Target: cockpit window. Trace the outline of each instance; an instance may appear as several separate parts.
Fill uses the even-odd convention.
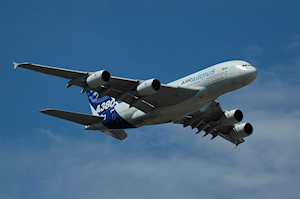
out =
[[[243,67],[250,66],[252,65],[250,64],[246,64],[242,65]]]

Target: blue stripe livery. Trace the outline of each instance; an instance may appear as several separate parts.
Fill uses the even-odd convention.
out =
[[[87,97],[88,95],[89,102],[93,108],[97,113],[100,116],[105,116],[105,118],[102,123],[105,126],[110,129],[119,129],[134,128],[136,127],[132,125],[122,118],[117,112],[114,107],[119,103],[113,98],[108,96],[103,96],[99,98],[97,98],[98,94],[97,92],[90,90],[87,91]]]
[[[98,94],[97,92],[90,90],[88,91],[87,92],[88,98],[90,103],[94,109],[99,115],[103,112],[110,109],[116,105],[117,103],[114,98],[113,98],[106,96],[102,96],[101,98],[97,98]]]
[[[123,129],[130,128],[134,128],[136,127],[132,125],[125,120],[119,115],[115,109],[116,108],[112,108],[112,109],[105,111],[104,113],[106,117],[104,121],[103,120],[103,125],[110,129]]]

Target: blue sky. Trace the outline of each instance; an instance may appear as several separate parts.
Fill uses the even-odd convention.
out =
[[[0,198],[226,198],[299,198],[300,170],[300,136],[299,132],[300,70],[300,1],[293,1],[197,1],[52,1],[0,1],[0,66],[1,72],[0,153]],[[28,62],[86,71],[105,69],[115,76],[143,79],[157,78],[164,84],[217,63],[236,59],[247,60],[258,69],[258,78],[249,86],[220,97],[219,101],[224,109],[242,109],[245,120],[254,126],[254,132],[236,151],[232,144],[220,138],[212,140],[194,135],[195,130],[172,124],[142,127],[137,129],[127,130],[128,138],[121,142],[98,131],[84,131],[82,126],[40,114],[39,110],[46,108],[55,108],[79,112],[90,113],[86,94],[79,94],[81,88],[73,86],[65,90],[66,80],[19,68],[14,72],[12,62]]]

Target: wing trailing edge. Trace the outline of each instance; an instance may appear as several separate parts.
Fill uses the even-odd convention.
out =
[[[183,127],[191,126],[192,129],[196,128],[197,130],[196,134],[201,133],[199,132],[204,131],[204,133],[203,137],[204,137],[210,134],[212,135],[211,140],[218,136],[219,136],[231,142],[236,146],[244,142],[244,141],[243,137],[236,137],[232,136],[232,132],[239,133],[237,132],[236,131],[236,125],[234,124],[235,125],[222,126],[219,121],[220,117],[225,113],[219,104],[220,103],[216,100],[212,102],[212,103],[198,111],[181,119],[177,121],[174,121],[174,123],[183,125]],[[251,134],[253,129],[247,130],[246,128],[246,132],[249,136]],[[239,124],[241,125],[245,125],[245,123],[243,124]],[[249,124],[251,128],[253,127]]]

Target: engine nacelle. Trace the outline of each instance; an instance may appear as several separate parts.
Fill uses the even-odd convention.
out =
[[[100,70],[100,71],[95,72],[88,76],[86,80],[87,84],[91,87],[94,88],[98,87],[102,85],[104,85],[110,81],[111,77],[110,73],[108,71],[104,70]]]
[[[147,80],[143,82],[137,86],[137,91],[139,95],[144,96],[152,95],[153,94],[160,90],[161,86],[161,84],[159,80],[155,79],[149,79],[151,80]]]
[[[234,125],[234,131],[232,131],[230,135],[231,135],[232,138],[237,139],[246,137],[252,134],[253,130],[253,128],[251,124],[249,123],[241,123],[243,124],[238,124]]]
[[[241,120],[242,122],[243,117],[243,113],[239,110],[235,109],[236,110],[225,111],[223,115],[220,118],[220,124],[223,126],[228,126],[239,123]]]

